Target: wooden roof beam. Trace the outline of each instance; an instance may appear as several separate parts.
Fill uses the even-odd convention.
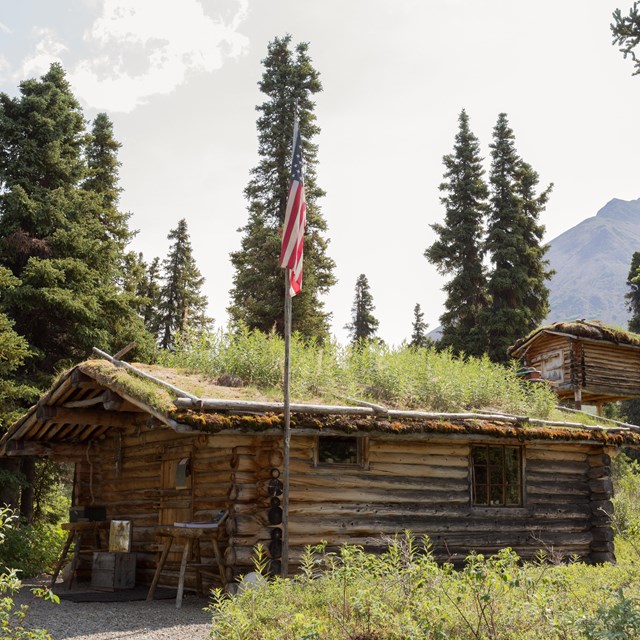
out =
[[[77,409],[72,409],[47,405],[42,405],[37,408],[36,414],[38,421],[44,421],[48,420],[60,423],[88,426],[127,427],[146,423],[147,418],[145,413],[137,412],[119,412],[99,410]]]

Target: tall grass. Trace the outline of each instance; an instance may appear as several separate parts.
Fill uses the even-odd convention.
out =
[[[546,418],[556,402],[553,393],[543,385],[535,386],[524,384],[517,378],[515,369],[495,364],[485,357],[480,359],[454,356],[450,351],[439,351],[434,348],[390,347],[376,342],[354,346],[343,346],[334,341],[323,344],[307,340],[294,333],[291,342],[291,395],[300,401],[314,398],[335,399],[354,398],[382,403],[390,407],[418,408],[443,412],[487,409]],[[225,375],[240,378],[244,384],[264,389],[282,388],[284,361],[284,340],[275,333],[266,334],[244,328],[236,332],[220,330],[212,333],[185,335],[177,340],[175,351],[162,353],[159,364],[181,368],[215,378]]]
[[[388,551],[380,557],[367,553],[361,547],[345,545],[337,553],[327,553],[323,544],[308,548],[302,560],[301,574],[289,579],[254,581],[247,589],[241,584],[238,596],[227,596],[215,590],[209,611],[212,615],[211,638],[254,640],[447,640],[634,640],[640,637],[640,575],[634,558],[621,560],[618,565],[591,566],[572,561],[564,565],[551,564],[541,552],[536,562],[523,563],[511,549],[505,549],[490,558],[472,552],[461,570],[455,570],[450,564],[438,565],[431,554],[428,538],[418,544],[408,531],[390,541]]]

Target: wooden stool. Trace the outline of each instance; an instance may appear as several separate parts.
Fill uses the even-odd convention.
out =
[[[102,547],[100,533],[104,530],[108,530],[110,526],[110,521],[75,522],[63,523],[60,528],[69,532],[51,580],[50,587],[54,586],[72,543],[74,543],[74,553],[71,568],[71,572],[68,584],[66,589],[71,589],[78,567],[79,557],[81,553],[88,553],[92,555],[94,551],[99,551],[106,550],[107,546]],[[94,534],[93,545],[88,548],[81,551],[82,539],[88,534]]]
[[[156,529],[156,535],[166,538],[162,551],[146,600],[149,604],[153,599],[156,587],[170,551],[174,540],[183,542],[184,546],[180,565],[178,587],[176,598],[176,608],[181,608],[184,589],[185,572],[188,564],[196,568],[198,594],[203,595],[202,574],[209,574],[201,560],[200,541],[205,535],[211,541],[217,563],[219,575],[223,585],[225,581],[224,568],[218,543],[219,527],[200,523],[190,523],[189,526],[161,526]],[[188,561],[193,551],[196,563]]]

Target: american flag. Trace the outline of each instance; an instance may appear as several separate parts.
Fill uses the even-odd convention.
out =
[[[294,127],[291,179],[289,190],[283,230],[280,263],[281,267],[289,269],[290,292],[292,297],[301,292],[302,282],[303,248],[306,221],[306,206],[304,190],[301,136],[297,120]]]

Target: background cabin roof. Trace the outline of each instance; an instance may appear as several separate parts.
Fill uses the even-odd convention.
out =
[[[567,322],[558,322],[539,327],[525,337],[520,339],[507,350],[510,356],[517,357],[522,354],[523,348],[546,333],[559,334],[572,338],[584,338],[606,342],[618,345],[627,345],[640,347],[640,335],[622,329],[618,327],[608,325],[596,320],[576,320]]]

